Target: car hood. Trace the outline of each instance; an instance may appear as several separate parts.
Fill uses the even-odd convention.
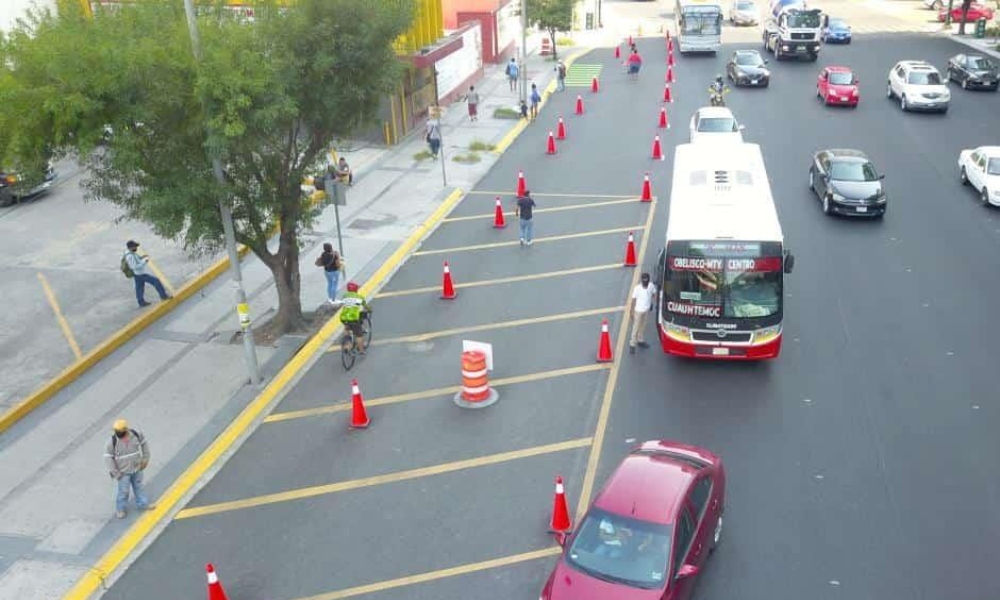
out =
[[[548,600],[658,600],[662,597],[663,589],[642,589],[604,581],[591,577],[568,566],[561,558],[548,583]]]
[[[881,181],[867,182],[858,182],[832,181],[830,184],[831,191],[847,199],[862,200],[870,198],[879,194],[882,188]]]
[[[947,96],[951,94],[949,90],[945,85],[923,85],[907,84],[906,87],[908,92],[929,95]]]
[[[750,75],[757,75],[764,76],[769,74],[768,68],[764,65],[757,66],[741,65],[736,65],[736,71],[741,74]]]
[[[693,131],[691,137],[691,142],[716,142],[743,143],[743,138],[741,132],[732,133],[728,132],[724,133],[716,132],[703,132]]]
[[[843,34],[849,34],[852,30],[848,27],[840,28],[842,27],[831,27],[827,29],[830,34],[840,35]]]
[[[739,18],[753,19],[757,19],[757,15],[756,11],[748,9],[743,10],[737,9],[734,14]]]
[[[998,73],[998,69],[994,68],[992,69],[969,69],[967,70],[971,76],[979,78],[986,77],[996,77]]]
[[[828,89],[832,92],[839,95],[850,95],[858,91],[858,87],[856,85],[842,84],[829,84]]]

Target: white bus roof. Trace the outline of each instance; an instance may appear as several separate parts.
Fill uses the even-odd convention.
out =
[[[746,143],[720,146],[687,143],[675,146],[674,167],[668,217],[666,240],[738,240],[783,242],[783,236],[759,144]]]
[[[684,7],[692,6],[705,7],[720,7],[721,9],[722,1],[720,0],[677,0],[679,6],[683,8]]]

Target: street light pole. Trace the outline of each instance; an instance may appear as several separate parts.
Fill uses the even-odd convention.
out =
[[[246,363],[251,383],[257,386],[261,380],[259,366],[250,321],[250,317],[245,290],[243,284],[231,210],[224,200],[220,200],[219,207],[230,264],[230,271],[236,291],[235,297],[239,319],[244,332],[243,343]],[[195,61],[201,62],[202,53],[193,0],[184,0],[185,12]],[[214,175],[220,184],[225,184],[226,180],[221,160],[216,156],[212,156],[212,164]]]
[[[434,103],[429,112],[436,112],[436,115],[429,115],[437,120],[437,124],[440,145],[439,150],[443,183],[444,188],[448,185],[445,165],[446,159],[444,151],[442,113],[442,109],[439,104],[438,72],[436,65],[432,66],[433,72],[434,94]]]
[[[521,10],[522,41],[521,46],[521,79],[520,100],[525,103],[527,102],[527,84],[528,80],[527,73],[527,31],[528,27],[527,0],[521,0],[520,4]]]

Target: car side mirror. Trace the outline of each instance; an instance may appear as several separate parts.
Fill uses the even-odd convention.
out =
[[[697,575],[700,569],[697,566],[689,564],[684,564],[679,570],[676,577],[677,580],[681,580]]]
[[[737,126],[740,131],[745,131],[746,127],[745,125],[741,124]]]
[[[763,59],[763,64],[766,65],[770,64],[769,63],[769,62],[766,58],[764,61]]]
[[[853,81],[853,85],[858,85],[860,82],[861,81],[857,78],[856,77]]]
[[[879,177],[880,180],[884,180],[885,178],[885,174],[880,174]]]
[[[793,272],[795,261],[795,256],[791,253],[789,251],[785,251],[783,259],[783,271],[785,274],[789,274]]]

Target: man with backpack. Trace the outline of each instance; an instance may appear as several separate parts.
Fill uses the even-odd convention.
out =
[[[567,69],[565,63],[560,59],[556,65],[555,69],[557,76],[557,91],[565,91],[565,81],[567,74]]]
[[[120,267],[126,278],[133,279],[135,288],[136,299],[140,308],[144,307],[150,304],[144,300],[145,284],[149,284],[153,286],[162,300],[168,300],[173,297],[165,291],[163,284],[158,278],[147,271],[149,259],[148,255],[139,256],[138,252],[139,244],[133,240],[129,240],[126,244],[127,251],[122,257]]]
[[[511,57],[506,67],[505,72],[508,78],[511,93],[517,91],[517,85],[520,72],[520,68],[514,57]]]
[[[113,433],[106,446],[104,455],[106,467],[112,479],[116,481],[117,489],[115,505],[115,517],[122,520],[127,515],[126,505],[131,491],[139,510],[151,510],[156,506],[149,503],[143,487],[143,472],[148,465],[150,457],[149,445],[145,437],[137,431],[130,428],[126,420],[118,419],[113,426]]]

